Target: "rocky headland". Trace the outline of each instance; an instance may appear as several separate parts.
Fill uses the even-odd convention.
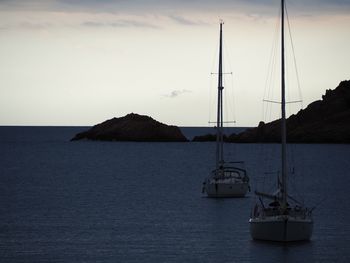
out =
[[[123,117],[110,119],[94,126],[89,130],[76,134],[74,138],[71,139],[71,141],[86,139],[90,140],[113,141],[126,141],[149,142],[184,142],[188,141],[179,128],[175,126],[170,126],[159,122],[148,116],[131,113]]]
[[[336,89],[332,90],[327,90],[320,100],[311,103],[305,109],[301,110],[296,114],[291,115],[287,120],[287,142],[298,143],[350,143],[350,80],[340,82]],[[268,123],[260,122],[258,127],[248,129],[238,134],[231,134],[225,141],[240,143],[256,143],[260,142],[269,143],[276,143],[281,141],[281,137],[280,133],[281,127],[281,119]],[[192,141],[211,141],[216,137],[205,135],[203,136],[196,136]]]

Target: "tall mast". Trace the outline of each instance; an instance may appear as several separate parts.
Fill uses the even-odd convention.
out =
[[[218,94],[217,115],[217,129],[216,150],[216,163],[218,169],[223,162],[223,102],[222,95],[223,91],[222,74],[223,76],[222,69],[222,27],[223,23],[221,20],[220,25],[220,37],[219,56],[219,60],[218,81]]]
[[[286,120],[285,103],[286,105],[285,98],[285,58],[284,51],[285,53],[284,46],[284,19],[285,1],[281,0],[281,114],[282,112],[281,121],[281,141],[282,149],[281,147],[282,155],[282,190],[281,188],[282,194],[282,205],[283,209],[286,209],[287,203],[287,173],[286,150]]]

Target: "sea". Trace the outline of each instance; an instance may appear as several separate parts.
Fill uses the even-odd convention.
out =
[[[276,182],[273,172],[278,173],[280,161],[278,144],[225,144],[225,158],[244,161],[250,180],[252,190],[245,198],[207,198],[202,193],[202,183],[215,165],[215,142],[161,143],[131,142],[69,141],[76,133],[86,130],[86,127],[18,127],[0,127],[0,262],[193,262],[350,262],[350,145],[338,144],[298,144],[290,145],[292,153],[288,189],[313,209],[314,231],[311,241],[284,244],[271,242],[253,241],[250,235],[248,221],[253,206],[256,201],[253,191],[261,187],[273,188]],[[183,133],[190,138],[210,132],[207,127],[195,128],[183,127]],[[266,168],[272,169],[271,174]]]

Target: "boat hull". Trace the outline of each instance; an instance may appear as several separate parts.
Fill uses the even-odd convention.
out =
[[[257,218],[249,220],[251,237],[256,240],[277,241],[283,242],[298,241],[303,241],[311,239],[313,228],[313,221],[310,219],[295,218],[288,216],[282,216],[277,218]]]
[[[208,197],[216,197],[214,198],[223,197],[244,197],[248,191],[249,189],[249,184],[245,182],[224,183],[216,182],[218,183],[207,183],[205,187],[205,193],[206,191]]]

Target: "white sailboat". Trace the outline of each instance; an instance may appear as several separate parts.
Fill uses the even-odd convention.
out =
[[[290,241],[299,241],[308,240],[312,237],[313,226],[312,209],[309,209],[288,194],[287,179],[287,163],[286,138],[285,87],[285,68],[284,45],[284,23],[285,1],[281,0],[281,111],[282,115],[281,122],[281,153],[282,157],[281,172],[282,176],[278,179],[277,192],[270,194],[254,191],[260,201],[255,204],[251,217],[249,221],[250,225],[250,232],[253,239],[261,240],[287,242]],[[265,206],[263,198],[269,199],[270,203]]]
[[[203,187],[202,192],[207,194],[208,197],[244,197],[249,189],[249,178],[242,162],[225,162],[224,157],[223,144],[224,146],[223,137],[223,82],[222,59],[222,31],[223,21],[220,24],[220,35],[219,58],[218,87],[217,121],[216,132],[216,167],[209,176],[203,183]]]

